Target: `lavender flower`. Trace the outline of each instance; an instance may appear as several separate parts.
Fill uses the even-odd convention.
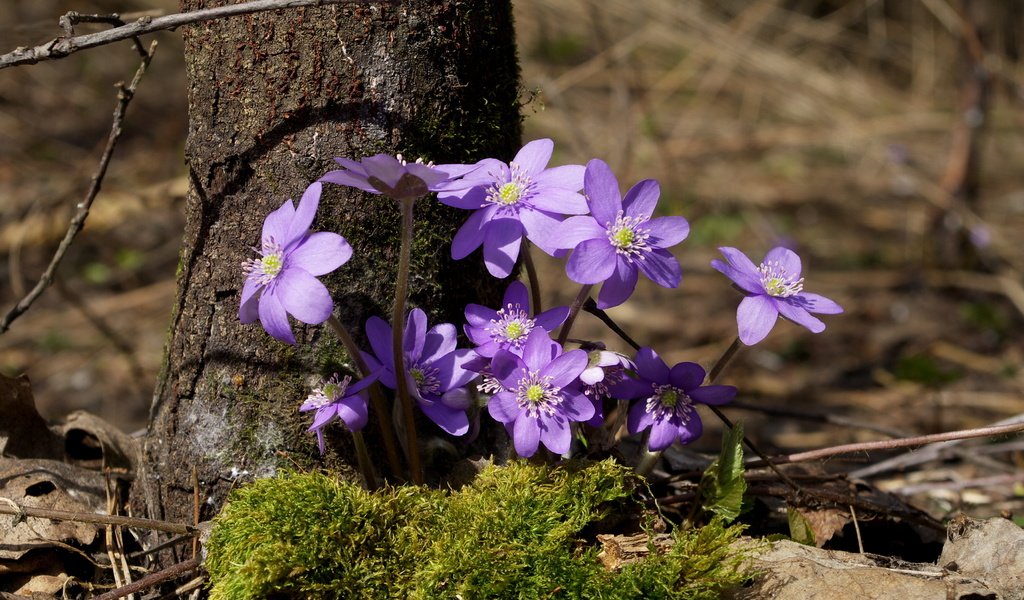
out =
[[[689,224],[684,218],[676,216],[651,218],[660,194],[660,185],[654,180],[644,180],[638,183],[621,199],[617,180],[607,164],[594,158],[587,165],[583,184],[592,215],[570,217],[563,222],[552,242],[557,249],[574,249],[567,264],[567,274],[572,280],[582,284],[604,283],[598,297],[597,306],[603,309],[619,305],[632,294],[638,279],[638,270],[663,287],[674,288],[680,284],[681,272],[679,261],[666,249],[684,240],[689,232]]]
[[[419,308],[409,311],[404,332],[403,348],[406,372],[410,393],[427,416],[442,429],[451,435],[464,435],[470,429],[466,410],[472,403],[471,394],[464,388],[477,374],[466,366],[477,357],[471,349],[456,349],[456,327],[445,322],[427,330],[427,315]],[[397,384],[392,347],[392,327],[379,317],[371,317],[366,323],[366,331],[373,353],[362,353],[372,372],[381,367],[380,380],[382,384],[396,390]]]
[[[500,349],[492,360],[492,373],[502,387],[492,397],[487,406],[491,416],[511,429],[516,452],[523,457],[532,457],[541,442],[552,452],[560,455],[568,452],[571,442],[570,422],[588,421],[594,415],[594,406],[579,390],[576,380],[587,365],[587,356],[584,350],[572,350],[563,354],[560,345],[550,339],[544,330],[533,330],[524,345],[522,357]]]
[[[296,343],[287,318],[288,313],[303,323],[316,324],[324,322],[333,311],[333,302],[327,289],[316,277],[333,271],[348,261],[352,254],[352,248],[342,236],[328,232],[309,233],[309,229],[318,207],[322,185],[314,182],[304,192],[296,210],[291,199],[265,218],[262,234],[261,258],[248,260],[243,264],[246,280],[242,289],[239,316],[241,322],[247,324],[259,319],[265,330],[276,339],[291,344]]]
[[[588,351],[588,366],[580,375],[580,382],[584,385],[583,392],[590,397],[597,399],[607,396],[609,387],[623,380],[626,369],[635,370],[636,366],[631,360],[621,354],[603,349],[603,344],[598,348]]]
[[[415,199],[438,189],[477,167],[473,165],[463,165],[453,164],[436,166],[431,163],[425,164],[421,160],[411,163],[404,160],[401,155],[393,156],[385,154],[379,154],[357,161],[339,157],[334,160],[344,168],[326,173],[320,180],[332,183],[354,187],[375,194],[383,194],[397,200]],[[459,186],[449,185],[447,189],[460,189]]]
[[[637,374],[640,380],[629,378],[614,386],[612,390],[613,395],[625,399],[640,398],[629,410],[627,424],[628,430],[632,435],[651,428],[648,444],[650,451],[661,451],[677,440],[684,444],[696,440],[702,434],[702,422],[695,408],[696,403],[719,405],[730,401],[736,396],[736,387],[719,385],[700,386],[705,377],[705,371],[700,365],[690,362],[678,363],[670,369],[654,350],[641,347],[636,356]]]
[[[801,275],[801,261],[798,255],[789,249],[777,247],[769,251],[760,265],[756,266],[739,250],[729,247],[718,248],[726,258],[727,263],[717,260],[712,261],[712,266],[732,280],[747,296],[738,304],[737,317],[740,340],[747,345],[757,344],[768,335],[780,315],[816,333],[825,330],[825,324],[809,313],[834,314],[843,313],[842,307],[832,300],[817,294],[803,292],[803,279]]]
[[[509,285],[505,292],[501,308],[496,311],[477,304],[468,304],[465,310],[465,316],[468,323],[464,328],[465,333],[476,346],[475,350],[481,357],[492,358],[498,350],[506,350],[521,356],[524,343],[531,332],[538,327],[550,333],[565,321],[569,311],[568,307],[557,307],[533,316],[531,312],[527,287],[520,281],[516,280]]]
[[[315,431],[321,456],[324,452],[323,428],[336,417],[341,420],[350,431],[360,431],[368,422],[368,413],[366,388],[378,379],[378,373],[373,373],[352,385],[350,375],[339,380],[337,373],[329,379],[321,381],[300,407],[301,412],[316,410],[313,424],[308,431]]]
[[[457,260],[464,258],[482,245],[486,268],[494,277],[504,278],[510,274],[518,257],[523,235],[549,254],[555,253],[548,240],[564,214],[585,214],[588,210],[585,200],[578,192],[583,184],[583,167],[575,164],[545,169],[553,151],[553,142],[549,139],[539,139],[526,144],[509,165],[492,158],[477,162],[478,168],[447,189],[440,189],[438,199],[447,205],[475,211],[457,232],[452,242],[452,257]]]

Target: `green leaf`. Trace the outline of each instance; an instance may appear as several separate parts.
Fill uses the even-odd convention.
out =
[[[723,518],[727,523],[736,519],[742,513],[743,499],[747,486],[743,476],[743,429],[741,424],[737,424],[724,436],[721,454],[705,471],[702,478],[701,486],[704,491],[704,505],[706,509]]]
[[[814,532],[810,522],[796,509],[789,507],[787,510],[788,522],[791,538],[798,543],[810,546],[816,546],[816,540]]]

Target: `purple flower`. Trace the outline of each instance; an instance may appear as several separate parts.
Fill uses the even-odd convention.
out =
[[[650,348],[640,348],[636,357],[637,374],[640,379],[627,379],[613,387],[613,395],[625,399],[640,398],[629,410],[627,424],[628,430],[632,435],[651,428],[648,444],[650,451],[661,451],[677,440],[685,444],[695,440],[702,434],[702,423],[695,407],[696,403],[719,405],[730,401],[736,396],[736,388],[732,386],[715,385],[701,386],[706,372],[700,365],[690,362],[678,363],[670,369],[660,357]]]
[[[375,194],[383,194],[397,200],[414,199],[433,191],[470,171],[476,169],[476,165],[460,165],[456,164],[442,165],[424,164],[421,160],[411,163],[404,160],[401,155],[393,156],[385,154],[379,154],[357,161],[340,157],[334,159],[344,168],[326,173],[320,180],[332,183],[354,187]]]
[[[348,261],[352,254],[352,248],[342,236],[328,232],[309,233],[309,228],[317,210],[322,187],[320,183],[313,183],[304,192],[297,210],[290,199],[265,218],[262,234],[261,258],[248,260],[243,264],[246,280],[242,289],[239,316],[242,323],[252,323],[258,318],[266,331],[277,340],[292,344],[296,343],[286,316],[290,314],[303,323],[316,324],[324,322],[333,311],[333,302],[327,289],[316,277],[333,271]]]
[[[621,354],[603,349],[603,343],[599,348],[588,351],[588,363],[587,367],[580,376],[580,382],[584,385],[583,392],[587,395],[597,399],[607,395],[609,387],[623,380],[626,369],[635,370],[636,366],[631,360]]]
[[[780,315],[817,334],[825,329],[824,323],[809,313],[834,314],[843,313],[842,306],[823,296],[802,291],[804,280],[801,276],[801,261],[798,255],[789,249],[777,247],[769,251],[760,266],[756,266],[738,249],[722,246],[721,251],[727,261],[713,260],[712,266],[732,280],[747,296],[738,304],[737,317],[740,340],[747,345],[756,344],[766,337]]]
[[[316,410],[313,424],[308,431],[315,431],[321,456],[324,452],[324,441],[322,429],[336,417],[341,420],[350,431],[360,431],[368,422],[368,413],[366,388],[378,379],[378,373],[374,373],[351,385],[351,376],[345,376],[340,382],[337,374],[327,380],[322,380],[319,387],[315,388],[300,407],[301,412]]]
[[[498,351],[492,362],[492,372],[502,389],[494,394],[487,405],[491,416],[511,429],[515,450],[521,457],[530,457],[535,453],[540,442],[557,455],[568,453],[572,437],[570,423],[587,421],[594,415],[594,406],[579,390],[576,380],[588,364],[586,352],[578,349],[563,353],[560,345],[550,339],[544,330],[536,330],[526,339],[522,358],[504,350]]]
[[[486,268],[494,277],[503,278],[510,274],[517,260],[523,235],[549,254],[555,253],[548,240],[565,214],[585,214],[588,210],[585,200],[578,192],[583,184],[583,167],[575,164],[545,169],[553,151],[553,142],[548,138],[526,143],[509,165],[492,158],[479,161],[476,169],[445,190],[439,190],[438,200],[448,205],[475,211],[457,232],[452,242],[452,257],[457,260],[464,258],[482,245]]]
[[[442,429],[452,435],[464,435],[470,429],[466,409],[472,404],[472,397],[465,387],[477,374],[466,366],[477,357],[470,349],[456,349],[456,327],[445,322],[427,330],[427,315],[419,308],[409,311],[404,332],[403,347],[407,381],[410,393],[427,416]],[[392,389],[397,389],[392,342],[392,326],[378,317],[371,317],[366,323],[366,331],[373,353],[362,353],[372,372],[381,367],[380,380],[382,384]]]
[[[512,282],[505,291],[501,309],[496,311],[477,304],[468,304],[465,310],[465,316],[468,323],[464,328],[465,333],[476,346],[475,351],[480,355],[487,358],[493,357],[498,350],[506,350],[521,356],[524,343],[531,332],[538,327],[550,333],[565,321],[569,311],[568,307],[556,307],[533,317],[530,308],[529,297],[525,284],[518,280]]]
[[[660,185],[654,180],[643,180],[632,187],[622,200],[616,178],[606,163],[594,158],[587,164],[584,185],[591,215],[570,217],[563,222],[552,242],[559,249],[575,249],[567,262],[567,273],[570,279],[582,284],[594,284],[604,282],[597,301],[598,307],[603,309],[619,305],[632,294],[638,279],[638,270],[663,287],[674,288],[680,284],[681,270],[678,261],[666,248],[681,242],[689,234],[689,224],[684,218],[676,216],[651,218],[660,194]]]

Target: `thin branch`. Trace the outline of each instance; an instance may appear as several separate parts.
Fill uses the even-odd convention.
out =
[[[817,460],[843,454],[866,452],[874,450],[888,450],[918,446],[939,442],[996,436],[1024,432],[1024,423],[1013,424],[947,432],[913,437],[878,441],[847,444],[783,456],[773,459],[774,464],[785,464]],[[764,466],[756,463],[750,463],[750,467]]]
[[[0,498],[0,514],[14,515],[19,518],[32,517],[63,521],[124,526],[180,534],[194,535],[197,530],[193,526],[170,522],[149,519],[111,515],[106,515],[24,506],[12,500],[5,498]]]
[[[969,438],[956,438],[949,440],[942,440],[891,458],[862,468],[849,473],[850,478],[866,478],[890,471],[904,469],[942,457],[945,452]],[[989,424],[987,428],[994,428],[1024,425],[1024,414],[1020,414]]]
[[[126,109],[134,96],[136,88],[149,65],[157,44],[155,40],[150,45],[149,52],[145,54],[130,84],[126,88],[122,82],[118,84],[118,102],[115,108],[111,130],[107,143],[85,199],[77,205],[77,211],[72,219],[65,235],[46,269],[33,289],[8,312],[0,322],[0,335],[10,328],[11,323],[28,309],[53,281],[56,271],[75,238],[82,228],[91,208],[92,204],[99,192],[114,150],[121,135]]]
[[[103,23],[118,27],[126,25],[118,13],[106,14],[85,14],[74,11],[70,11],[63,16],[58,21],[58,25],[65,31],[65,38],[70,38],[75,35],[74,26],[80,23]],[[138,37],[133,37],[132,41],[135,48],[140,57],[145,57],[146,51]]]
[[[256,0],[256,1],[157,17],[143,17],[131,23],[100,32],[72,37],[59,37],[41,45],[30,48],[20,47],[6,54],[0,56],[0,69],[25,64],[33,64],[43,61],[62,58],[76,52],[163,30],[173,29],[185,25],[222,18],[280,9],[337,4],[352,4],[356,0]]]
[[[201,566],[200,558],[193,558],[142,578],[131,584],[110,591],[95,597],[94,600],[114,600],[145,590],[194,570]]]

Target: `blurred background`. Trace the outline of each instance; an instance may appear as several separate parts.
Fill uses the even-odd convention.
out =
[[[556,140],[555,165],[606,159],[626,188],[642,178],[657,178],[662,184],[661,210],[690,219],[692,235],[675,250],[685,270],[680,290],[664,290],[642,280],[634,299],[609,313],[642,344],[654,346],[670,363],[689,359],[710,366],[735,337],[738,294],[709,264],[720,245],[737,246],[757,262],[774,245],[790,246],[804,257],[805,289],[836,299],[848,312],[824,317],[828,330],[818,335],[781,321],[765,342],[743,350],[721,380],[739,387],[742,407],[728,410],[768,452],[788,452],[840,443],[982,426],[1024,413],[1024,318],[1024,67],[1024,5],[996,0],[631,0],[519,0],[516,5],[527,140],[547,136]],[[129,111],[123,138],[85,228],[66,257],[55,286],[0,339],[0,372],[29,374],[40,410],[50,419],[85,408],[132,432],[144,427],[169,320],[187,184],[181,159],[186,132],[185,75],[178,33],[155,34],[161,45]],[[35,284],[84,195],[109,131],[116,82],[131,79],[138,61],[128,42],[79,53],[59,61],[0,70],[0,309],[5,312]],[[977,445],[971,456],[878,482],[882,487],[911,494],[936,513],[1019,511],[1024,493],[1024,441],[1003,438]],[[57,18],[68,10],[90,13],[177,12],[172,0],[4,0],[0,52],[58,36]],[[537,256],[546,281],[546,305],[569,302],[576,293],[556,261]],[[575,333],[626,350],[595,318],[584,314]],[[713,452],[719,443],[714,416],[705,415],[708,433],[694,448]]]

